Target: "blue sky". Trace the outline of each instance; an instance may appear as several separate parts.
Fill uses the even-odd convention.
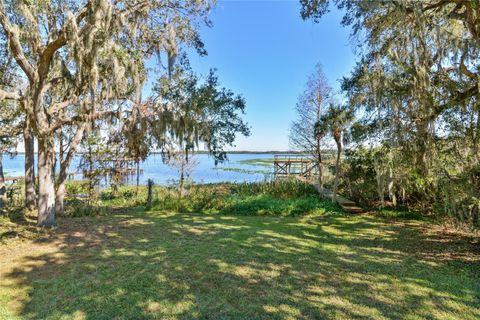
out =
[[[294,107],[299,95],[303,90],[307,78],[318,61],[322,64],[327,77],[334,88],[339,89],[339,79],[349,74],[353,67],[355,60],[349,38],[350,29],[340,26],[342,13],[333,8],[318,25],[310,21],[302,21],[298,1],[219,1],[211,14],[212,28],[205,27],[201,28],[201,35],[209,55],[204,57],[191,54],[191,64],[194,70],[207,75],[209,68],[216,68],[222,85],[244,96],[247,102],[246,119],[251,127],[252,134],[249,138],[238,137],[234,150],[289,150],[288,139],[289,124],[295,116]]]

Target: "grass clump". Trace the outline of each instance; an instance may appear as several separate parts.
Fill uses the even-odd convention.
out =
[[[424,216],[418,212],[406,210],[398,209],[380,209],[374,212],[378,216],[390,219],[396,219],[415,220],[420,220],[424,219]]]

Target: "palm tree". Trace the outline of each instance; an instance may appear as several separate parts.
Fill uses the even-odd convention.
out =
[[[340,159],[343,146],[347,141],[347,129],[353,118],[353,113],[351,109],[343,105],[330,104],[329,108],[316,124],[315,132],[317,135],[326,134],[330,132],[336,144],[337,150],[335,169],[335,176],[333,190],[332,200],[336,202],[336,197],[340,172]]]

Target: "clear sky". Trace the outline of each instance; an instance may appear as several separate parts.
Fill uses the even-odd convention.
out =
[[[303,21],[300,17],[299,1],[219,1],[210,17],[213,23],[213,28],[203,27],[200,34],[208,52],[206,57],[191,56],[191,65],[197,73],[207,74],[210,68],[216,68],[222,85],[244,96],[247,102],[246,119],[250,125],[252,134],[247,138],[237,138],[235,150],[289,150],[288,131],[290,123],[295,116],[294,107],[299,95],[303,90],[308,75],[312,73],[315,65],[320,62],[332,87],[339,89],[339,80],[353,69],[355,59],[349,37],[350,30],[340,25],[342,13],[333,8],[318,25],[310,21]]]

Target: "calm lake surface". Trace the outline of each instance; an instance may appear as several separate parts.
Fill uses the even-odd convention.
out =
[[[247,163],[242,163],[242,160],[259,159],[266,159],[273,158],[274,154],[267,154],[263,153],[253,154],[249,153],[247,154],[229,154],[227,161],[221,164],[215,165],[213,157],[206,154],[200,154],[193,156],[198,164],[195,168],[190,178],[197,183],[236,182],[249,182],[262,181],[268,178],[273,171],[273,167],[260,163],[255,164]],[[143,170],[143,174],[140,175],[140,184],[146,184],[148,179],[153,179],[154,183],[165,185],[171,183],[175,180],[178,180],[179,175],[175,168],[172,168],[162,162],[162,158],[160,154],[152,154],[140,166]],[[24,154],[19,154],[12,157],[4,155],[3,159],[4,171],[6,177],[20,177],[24,175]],[[69,172],[79,172],[78,166],[80,161],[80,156],[76,156],[70,167]],[[126,183],[135,184],[135,175]],[[74,179],[82,179],[81,174],[77,174]]]

